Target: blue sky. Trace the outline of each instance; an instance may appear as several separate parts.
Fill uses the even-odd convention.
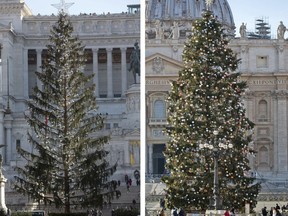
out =
[[[71,15],[76,14],[74,15],[78,15],[81,13],[95,13],[99,14],[104,12],[117,13],[126,12],[127,10],[127,5],[130,4],[139,4],[141,0],[65,0],[66,3],[74,3],[69,9],[69,14]],[[61,0],[44,0],[46,1],[38,0],[25,0],[25,2],[32,11],[33,14],[36,15],[39,13],[42,15],[49,15],[53,13],[55,14],[59,13],[57,12],[59,11],[50,4],[59,4]]]
[[[231,9],[233,14],[235,24],[237,29],[236,30],[237,35],[239,35],[239,28],[242,22],[247,23],[247,31],[255,31],[255,20],[259,18],[264,18],[268,21],[271,27],[271,36],[275,38],[278,25],[282,20],[284,24],[288,29],[288,0],[277,0],[273,1],[269,0],[228,0]],[[285,38],[287,37],[288,33],[286,33]]]
[[[276,30],[281,20],[288,29],[288,0],[277,0],[273,1],[269,0],[227,0],[230,6],[234,17],[234,21],[236,26],[236,34],[239,35],[239,28],[242,22],[247,23],[247,31],[255,31],[255,20],[259,18],[263,18],[268,21],[271,27],[271,33],[272,37],[276,35]],[[65,0],[66,3],[70,3],[74,2],[74,4],[69,10],[69,14],[89,13],[93,13],[95,12],[99,14],[104,12],[119,13],[123,11],[126,12],[127,10],[127,4],[139,4],[140,1],[144,4],[145,0],[70,0]],[[52,13],[57,14],[57,9],[51,6],[51,4],[56,4],[60,3],[60,0],[47,0],[43,1],[35,0],[25,0],[26,3],[35,15],[39,13],[43,15],[52,14]]]

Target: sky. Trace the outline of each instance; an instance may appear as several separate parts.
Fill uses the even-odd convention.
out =
[[[234,20],[236,27],[236,35],[239,36],[239,28],[243,21],[247,26],[247,31],[255,32],[255,20],[261,18],[268,22],[271,27],[271,36],[275,38],[278,25],[281,21],[288,27],[288,0],[277,0],[273,1],[269,0],[227,0],[229,4],[233,14]],[[112,13],[116,13],[127,12],[127,4],[139,4],[140,1],[144,4],[145,1],[143,0],[65,0],[66,3],[74,3],[69,9],[69,15],[74,15],[72,14],[78,15],[81,13],[95,13],[100,14],[109,12]],[[42,15],[57,14],[58,10],[50,4],[59,4],[61,0],[47,0],[43,1],[37,0],[25,0],[26,3],[35,15],[39,13]]]
[[[81,13],[94,13],[99,14],[111,12],[109,13],[116,13],[127,12],[127,5],[132,4],[139,4],[141,0],[66,0],[63,2],[68,3],[74,3],[68,10],[70,15],[78,15]],[[39,13],[42,15],[51,15],[52,13],[57,14],[58,10],[54,7],[50,5],[53,4],[58,4],[62,1],[60,0],[24,0],[25,2],[32,11],[33,14],[36,15]]]
[[[279,25],[281,20],[288,29],[288,0],[273,0],[275,1],[267,0],[227,0],[229,4],[233,14],[234,20],[236,27],[236,35],[240,36],[239,35],[239,28],[242,23],[247,24],[247,31],[255,32],[255,20],[259,18],[263,19],[267,21],[271,27],[271,34],[272,38],[276,38],[278,25]],[[285,38],[288,36],[288,33],[286,33]]]

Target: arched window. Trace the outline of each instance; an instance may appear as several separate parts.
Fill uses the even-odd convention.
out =
[[[154,103],[153,112],[153,118],[166,118],[166,113],[165,108],[166,110],[165,103],[163,100],[158,99],[158,101],[157,99]]]
[[[259,113],[258,117],[259,121],[268,121],[268,108],[267,101],[265,100],[260,100],[258,106],[258,113]]]

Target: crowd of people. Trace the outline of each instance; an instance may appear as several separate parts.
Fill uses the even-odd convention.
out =
[[[287,205],[283,205],[281,208],[278,204],[278,202],[275,207],[271,207],[270,211],[268,212],[266,205],[262,210],[262,216],[282,216],[282,213],[286,211],[288,211],[288,203]]]

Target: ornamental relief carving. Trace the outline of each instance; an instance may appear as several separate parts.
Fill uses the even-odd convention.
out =
[[[114,21],[116,20],[95,20],[76,20],[76,21],[72,19],[71,22],[73,23],[74,31],[78,34],[85,33],[102,34],[108,34],[115,33],[113,34],[126,33],[124,32],[131,33],[139,33],[140,31],[140,23],[139,19],[121,19]],[[24,33],[28,34],[29,35],[39,33],[43,33],[50,32],[51,26],[57,21],[50,21],[52,22],[44,21],[43,22],[35,20],[31,21],[27,21],[23,23],[24,27]]]
[[[155,57],[153,60],[153,64],[152,66],[153,72],[157,73],[161,73],[164,69],[164,65],[163,61],[161,57]]]
[[[139,96],[129,96],[128,98],[127,96],[126,103],[126,108],[128,112],[128,113],[132,113],[139,112],[140,110],[140,100]]]
[[[93,31],[92,26],[92,22],[90,21],[86,22],[88,21],[84,22],[83,21],[81,32],[88,33]]]
[[[272,92],[272,96],[273,96],[279,99],[285,99],[288,95],[288,90],[274,90],[274,92]]]

